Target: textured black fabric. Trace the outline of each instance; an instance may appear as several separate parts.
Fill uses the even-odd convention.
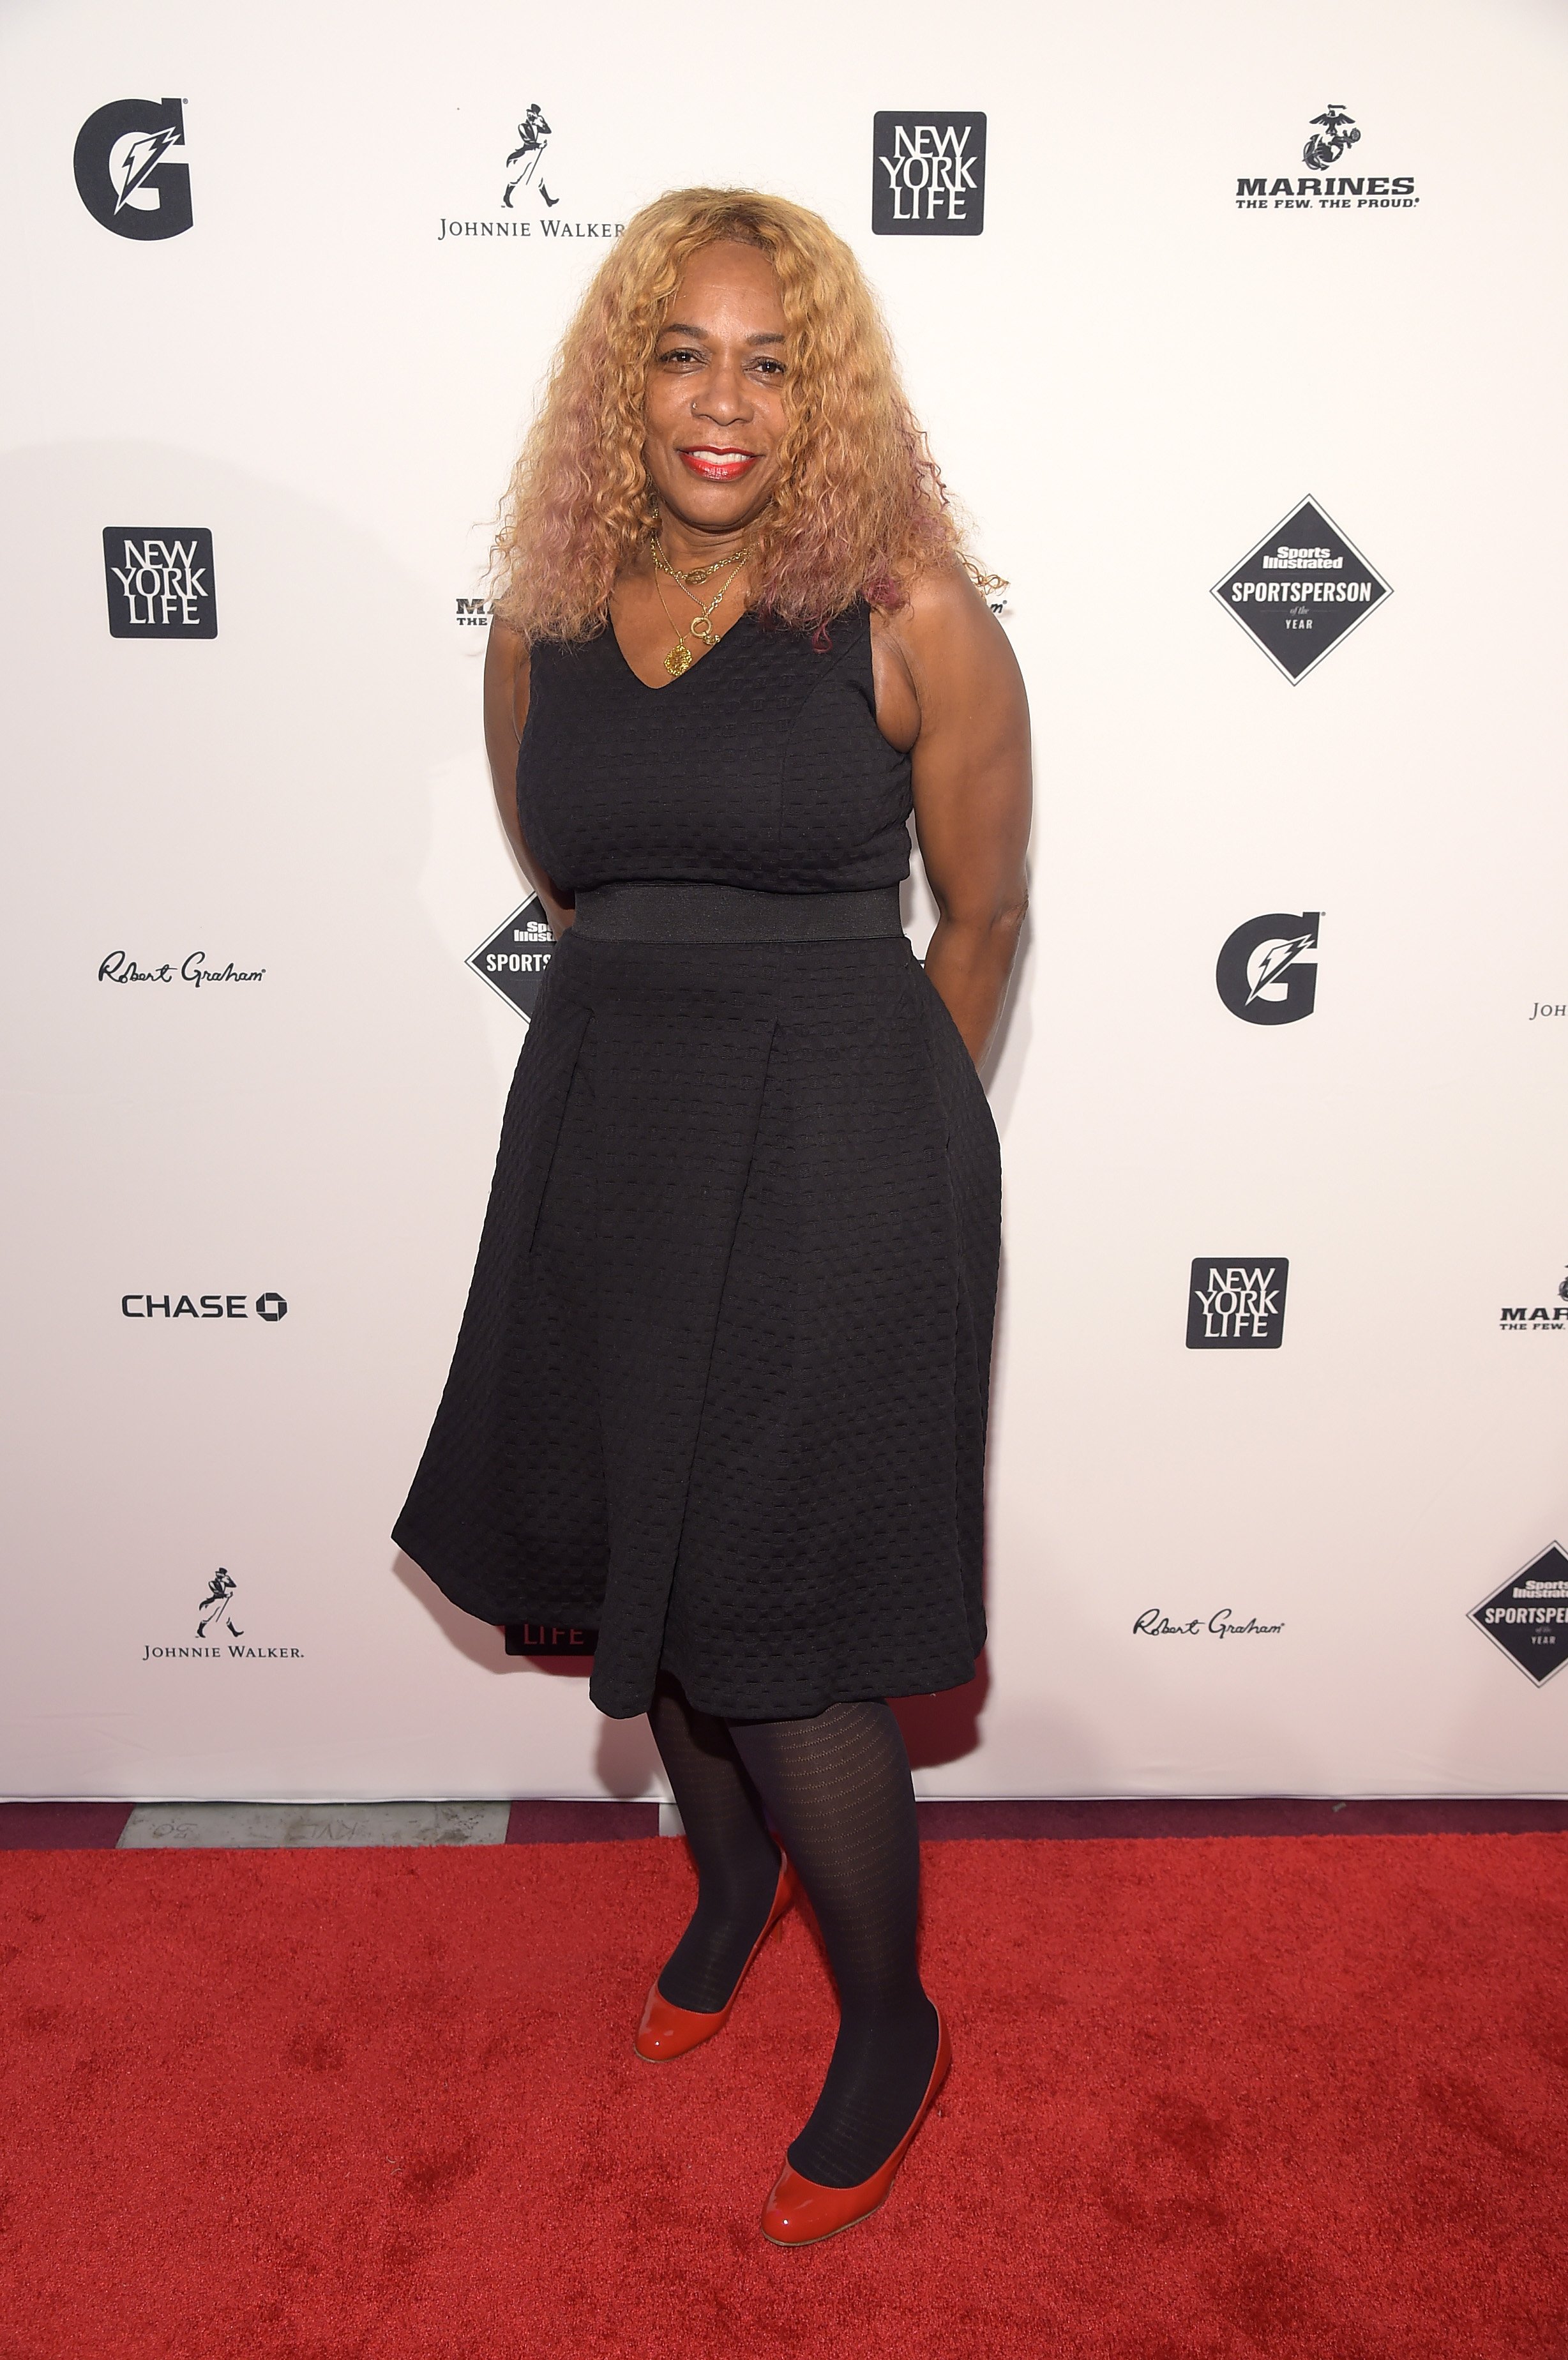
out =
[[[820,654],[801,634],[761,626],[746,615],[693,669],[669,686],[652,691],[631,672],[610,628],[580,646],[541,645],[531,651],[529,706],[518,769],[518,804],[525,839],[556,886],[575,890],[624,880],[707,881],[768,890],[836,890],[898,883],[909,872],[909,763],[877,730],[867,610],[858,606],[832,625],[829,649]]]
[[[743,1766],[725,1723],[692,1710],[667,1673],[659,1676],[648,1718],[699,1876],[699,1895],[695,1912],[657,1981],[661,1994],[676,2005],[703,2013],[716,2012],[729,2001],[771,1907],[778,1887],[780,1862],[756,1787]]]
[[[937,2013],[923,1990],[917,1963],[920,1849],[912,1786],[901,1733],[885,1701],[834,1705],[814,1719],[732,1725],[737,1753],[759,1791],[810,1900],[824,1941],[839,1994],[842,2022],[822,2090],[803,2131],[786,2151],[794,2169],[822,2186],[855,2187],[885,2164],[911,2124],[929,2081],[940,2038]]]
[[[962,1684],[981,1644],[982,1466],[999,1223],[998,1144],[982,1088],[955,1028],[903,938],[750,945],[639,944],[583,939],[571,928],[557,947],[513,1083],[473,1286],[446,1390],[396,1538],[458,1604],[486,1620],[597,1626],[593,1699],[617,1718],[647,1710],[661,1663],[698,1710],[729,1720],[795,1718],[835,1703]],[[606,635],[581,649],[538,648],[518,785],[528,841],[561,887],[687,879],[762,890],[834,890],[891,883],[906,869],[909,768],[875,728],[868,621],[862,609],[833,625],[831,651],[745,620],[670,689],[648,690]]]

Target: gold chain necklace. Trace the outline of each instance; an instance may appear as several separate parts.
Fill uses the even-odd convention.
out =
[[[650,552],[655,565],[690,592],[691,585],[702,584],[733,563],[737,564],[748,561],[753,552],[747,544],[740,550],[695,569],[679,570],[670,563],[661,548],[656,530],[648,535]]]
[[[661,558],[657,560],[659,569],[670,574],[700,610],[685,628],[703,650],[715,643],[711,618],[751,552],[744,550],[739,555],[719,562],[734,567],[727,581],[705,606],[687,585],[682,577]],[[681,676],[697,660],[681,627],[671,616],[656,572],[655,587],[667,619],[675,633],[676,644],[663,657],[664,668],[672,678]],[[702,569],[704,578],[718,568]]]

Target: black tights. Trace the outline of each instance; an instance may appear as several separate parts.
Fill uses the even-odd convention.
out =
[[[692,1709],[675,1682],[660,1674],[649,1719],[699,1873],[697,1909],[658,1981],[660,1993],[676,2005],[710,2013],[726,2003],[768,1913],[778,1883],[779,1853],[768,1829],[770,1819],[812,1906],[838,1988],[841,2025],[822,2092],[787,2158],[805,2177],[826,2186],[854,2186],[881,2167],[906,2132],[925,2091],[937,2051],[937,2017],[920,1983],[916,1958],[920,1846],[909,1764],[897,1722],[885,1701],[838,1704],[808,1720],[726,1723]]]

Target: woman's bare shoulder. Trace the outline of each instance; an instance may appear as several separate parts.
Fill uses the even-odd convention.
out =
[[[1010,662],[1010,647],[1005,632],[964,565],[956,559],[950,563],[920,572],[908,585],[903,605],[884,617],[884,628],[904,657],[916,683],[948,672]]]

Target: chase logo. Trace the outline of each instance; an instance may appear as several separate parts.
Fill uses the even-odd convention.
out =
[[[85,208],[101,225],[122,237],[144,241],[169,239],[189,230],[193,224],[189,166],[170,158],[169,150],[184,148],[182,101],[175,97],[159,100],[123,99],[99,107],[82,126],[74,145],[73,164],[76,185]]]

